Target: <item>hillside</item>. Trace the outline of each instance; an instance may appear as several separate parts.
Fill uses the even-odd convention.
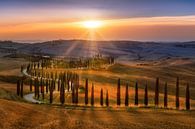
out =
[[[126,41],[100,41],[94,42],[96,41],[74,40],[58,40],[54,41],[51,41],[39,43],[30,44],[24,43],[17,43],[9,41],[0,41],[0,53],[7,53],[6,55],[10,53],[15,53],[34,54],[51,55],[56,56],[79,57],[93,56],[96,53],[100,53],[104,55],[108,55],[115,56],[120,61],[148,61],[163,60],[175,58],[179,59],[184,58],[186,59],[195,57],[195,42],[188,42],[168,43],[148,42]]]

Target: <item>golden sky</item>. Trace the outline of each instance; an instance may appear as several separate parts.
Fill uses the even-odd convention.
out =
[[[96,18],[92,19],[82,18],[72,19],[70,18],[65,20],[52,18],[51,19],[39,20],[33,19],[35,20],[26,21],[24,18],[20,20],[18,19],[11,19],[13,20],[8,22],[2,20],[0,23],[0,39],[7,40],[42,40],[65,39],[81,39],[104,40],[131,40],[164,41],[172,41],[195,40],[195,15],[190,15],[188,16],[172,16],[150,17],[145,17],[117,19],[100,19]],[[102,26],[92,29],[87,28],[81,23],[88,20],[97,20],[102,22]],[[93,38],[91,38],[91,34],[93,34]]]

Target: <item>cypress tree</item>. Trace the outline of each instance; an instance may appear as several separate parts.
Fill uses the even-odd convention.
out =
[[[129,104],[129,95],[128,88],[128,84],[127,82],[126,86],[125,99],[125,106],[128,106]]]
[[[61,83],[60,85],[61,81],[61,80],[58,79],[58,89],[56,90],[60,91],[60,87]]]
[[[48,79],[46,79],[46,93],[48,93],[48,86],[49,84]]]
[[[37,79],[35,77],[34,84],[34,96],[37,97]]]
[[[75,103],[78,104],[78,92],[79,84],[76,80],[76,93],[75,97],[76,95]]]
[[[21,87],[20,91],[21,89],[21,94],[20,94],[23,99],[23,80],[21,80]]]
[[[120,78],[118,79],[117,92],[117,104],[119,107],[121,103],[120,98]]]
[[[156,78],[156,82],[155,93],[155,106],[158,106],[159,102],[159,78]]]
[[[41,89],[41,93],[43,93],[43,80],[41,76],[40,85]]]
[[[19,97],[20,93],[20,82],[21,81],[17,80],[17,94]]]
[[[167,87],[167,83],[165,83],[164,92],[164,107],[167,108],[168,104],[168,100]]]
[[[179,109],[179,77],[177,77],[176,84],[176,109]]]
[[[64,89],[65,85],[64,87],[64,82],[61,83],[60,92],[60,98],[61,104],[64,104],[65,100],[65,95],[64,97],[65,94]]]
[[[75,85],[72,84],[72,102],[74,105],[75,101]]]
[[[85,105],[89,104],[88,103],[88,79],[86,79],[85,92]]]
[[[32,93],[32,85],[33,81],[31,77],[30,82],[30,90]]]
[[[103,89],[101,87],[100,96],[100,105],[103,106]]]
[[[39,93],[40,83],[38,78],[37,81],[37,92],[38,100],[40,96]]]
[[[50,85],[50,89],[49,87],[50,91],[50,105],[53,101],[53,79],[51,84]]]
[[[42,89],[42,98],[44,101],[44,81],[41,77],[42,81],[42,87],[41,85]]]
[[[106,96],[106,106],[109,107],[109,96],[108,91],[107,89]]]
[[[135,89],[135,105],[138,105],[138,84],[136,80]]]
[[[145,93],[144,102],[145,106],[148,106],[148,87],[146,83],[145,89]]]
[[[94,85],[92,83],[91,94],[91,105],[94,106]]]
[[[40,65],[38,61],[38,70],[40,66]]]
[[[190,95],[189,84],[187,82],[186,93],[186,103],[185,101],[186,106],[186,110],[190,110]]]

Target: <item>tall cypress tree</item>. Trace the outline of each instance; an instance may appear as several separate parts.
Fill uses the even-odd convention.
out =
[[[108,91],[107,89],[106,96],[106,106],[109,107],[109,96]]]
[[[186,106],[186,110],[190,110],[190,95],[189,84],[187,82],[186,93],[186,100],[185,104]]]
[[[135,105],[138,105],[138,84],[136,80],[135,89]]]
[[[129,95],[128,88],[128,84],[127,82],[126,86],[125,99],[125,106],[128,106],[129,104]]]
[[[148,88],[147,83],[145,87],[145,91],[144,102],[145,106],[148,106]]]
[[[88,79],[86,79],[85,92],[85,105],[89,104],[88,103]]]
[[[41,85],[42,89],[42,98],[44,101],[44,80],[42,78],[42,87]]]
[[[159,78],[156,78],[156,82],[155,93],[155,106],[158,106],[159,104]]]
[[[41,76],[40,85],[41,89],[41,93],[43,93],[43,80]]]
[[[50,89],[49,87],[50,91],[50,105],[53,101],[53,83],[54,85],[53,81],[53,79],[51,84],[50,85]]]
[[[100,105],[103,106],[103,89],[101,87],[100,96]]]
[[[46,93],[48,93],[48,89],[49,83],[48,79],[46,79]]]
[[[37,81],[37,94],[38,100],[40,96],[39,93],[40,83],[38,78]]]
[[[75,85],[76,83],[76,90],[75,99],[75,103],[78,104],[78,90],[79,86],[78,77],[77,75],[76,81]]]
[[[179,109],[179,77],[177,77],[176,84],[176,109]]]
[[[117,104],[119,107],[121,103],[120,98],[120,78],[118,79],[117,92]]]
[[[168,100],[167,87],[167,83],[165,83],[164,92],[164,107],[167,108],[168,104]]]
[[[60,91],[61,80],[59,78],[58,80],[58,86],[57,90]]]
[[[35,94],[34,95],[36,99],[37,96],[37,78],[35,78],[34,83],[34,92]]]
[[[20,94],[23,99],[23,80],[21,80],[21,87],[20,91],[21,89],[21,94]]]
[[[33,81],[31,77],[30,82],[30,90],[32,93],[32,85]]]
[[[65,82],[61,82],[60,91],[60,98],[61,104],[64,104],[65,100],[65,91],[63,90],[65,90],[64,86],[65,88],[64,83]]]
[[[72,82],[72,102],[74,105],[75,101],[75,86]]]
[[[94,85],[92,83],[91,94],[91,105],[94,106]]]
[[[17,94],[19,97],[20,93],[20,80],[18,80],[17,83]]]

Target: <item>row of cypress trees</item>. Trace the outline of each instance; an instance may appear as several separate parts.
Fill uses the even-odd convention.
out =
[[[58,80],[62,80],[63,81],[58,81],[58,91],[60,91],[60,100],[63,105],[64,101],[64,97],[61,97],[65,95],[64,91],[67,84],[68,86],[68,90],[70,89],[69,87],[71,87],[72,92],[72,103],[77,104],[78,104],[78,93],[79,79],[78,75],[71,72],[63,73],[59,73],[59,74],[51,72],[50,74],[52,78],[58,78]],[[35,96],[39,98],[39,86],[42,88],[41,89],[42,97],[44,100],[44,84],[42,79],[41,77],[40,85],[39,83],[39,81],[35,79],[35,85],[39,85],[35,86]],[[155,96],[154,100],[155,106],[158,106],[159,104],[159,78],[156,78],[155,92]],[[176,109],[179,109],[180,105],[179,96],[179,79],[177,76],[176,83],[176,90],[175,94],[176,98]],[[189,84],[187,84],[186,91],[186,109],[189,110],[190,110],[190,95]],[[121,104],[121,93],[120,85],[121,87],[120,79],[118,79],[117,90],[117,105],[120,106]],[[18,81],[17,84],[17,94],[23,97],[23,81]],[[167,87],[167,83],[165,83],[164,90],[164,107],[167,108],[168,106],[168,100]],[[86,79],[85,88],[85,103],[87,106],[88,102],[88,79]],[[146,84],[144,91],[145,91],[144,100],[144,105],[148,106],[148,87]],[[138,84],[136,81],[135,86],[135,103],[133,104],[137,105],[139,104],[138,97]],[[55,81],[51,81],[53,82],[51,83],[53,88],[49,87],[50,93],[50,103],[52,103],[53,97],[53,91],[55,88]],[[125,101],[125,106],[127,106],[129,105],[129,101],[128,84],[126,84]],[[91,105],[94,105],[94,86],[92,85],[91,101]],[[103,89],[101,89],[100,94],[100,105],[103,105]],[[108,94],[108,90],[106,93],[106,105],[109,105]],[[46,94],[48,91],[48,86],[50,83],[49,84],[47,80],[46,83]],[[32,91],[32,87],[33,83],[31,79],[30,84],[30,91]],[[72,81],[73,83],[71,83],[71,86],[69,85],[68,81]],[[45,74],[46,78],[48,76],[47,73]],[[72,84],[74,84],[74,86],[72,86]]]
[[[159,104],[159,78],[156,79],[155,92],[155,96],[154,100],[155,102],[155,106],[158,106]],[[190,95],[189,84],[187,84],[186,91],[186,100],[185,102],[187,111],[188,110],[190,110]],[[180,104],[179,101],[179,79],[177,76],[176,83],[176,109],[179,109]],[[168,106],[168,100],[167,87],[167,83],[165,83],[164,90],[164,107],[167,108]],[[118,79],[117,94],[117,104],[119,107],[121,103],[120,88],[120,79]],[[146,83],[144,90],[145,94],[144,92],[144,105],[147,106],[148,106],[148,87]],[[139,104],[138,93],[138,84],[136,81],[135,86],[135,100],[134,105],[138,105]],[[129,99],[128,84],[126,84],[125,99],[125,106],[128,106],[129,104]]]
[[[53,78],[51,79],[49,79],[41,77],[40,80],[37,76],[34,80],[34,87],[35,97],[39,99],[40,95],[40,90],[41,88],[42,99],[44,99],[44,89],[46,89],[46,93],[50,92],[50,103],[54,102],[53,101],[53,92],[56,88],[56,80],[57,82],[57,89],[60,93],[60,101],[63,105],[65,101],[65,96],[64,98],[65,92],[65,86],[68,92],[71,88],[73,94],[72,95],[72,102],[74,103],[78,103],[78,94],[79,82],[79,78],[78,74],[77,74],[70,72],[63,72],[65,73],[60,73],[57,79],[53,76]],[[32,91],[33,84],[33,80],[31,78],[29,83],[30,87],[30,91]]]

